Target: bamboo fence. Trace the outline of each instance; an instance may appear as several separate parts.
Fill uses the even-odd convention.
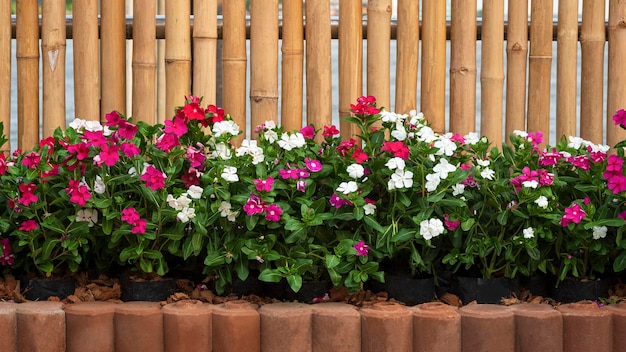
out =
[[[185,0],[178,2],[143,0],[102,0],[98,15],[97,0],[74,0],[73,17],[67,26],[64,0],[44,0],[39,25],[37,0],[18,0],[15,20],[10,15],[9,1],[0,1],[0,81],[11,80],[11,37],[16,38],[17,86],[17,126],[11,126],[11,85],[0,86],[0,120],[5,126],[5,133],[17,135],[17,144],[8,148],[30,148],[71,117],[66,116],[65,91],[65,39],[74,39],[74,80],[66,83],[73,84],[76,118],[101,119],[113,109],[151,123],[169,118],[186,94],[204,96],[204,103],[214,104],[221,95],[224,108],[242,128],[252,128],[268,119],[278,121],[290,131],[311,123],[318,129],[333,123],[333,115],[347,116],[355,99],[362,94],[375,95],[380,106],[403,114],[413,109],[422,110],[436,132],[468,133],[480,126],[480,132],[498,145],[514,130],[542,131],[546,135],[579,135],[597,143],[614,144],[626,135],[612,125],[611,116],[626,105],[626,73],[621,66],[626,59],[626,4],[622,1],[609,1],[608,27],[605,22],[605,0],[560,0],[555,20],[551,1],[508,0],[508,17],[504,16],[504,0],[483,0],[483,21],[477,18],[477,0],[453,1],[450,22],[446,19],[445,1],[427,0],[419,1],[397,0],[398,8],[393,10],[391,0],[368,0],[366,17],[362,14],[362,0],[341,0],[338,21],[331,20],[329,0],[284,1],[280,18],[278,0],[255,0],[248,15],[245,0],[222,1],[223,19],[217,18],[219,0]],[[551,93],[556,94],[556,131],[550,131]],[[556,92],[551,92],[552,61],[556,60]],[[357,133],[341,122],[342,137],[347,138]],[[482,40],[481,63],[477,65],[477,40]],[[132,21],[124,19],[129,7],[134,10]],[[396,40],[396,56],[391,57],[391,41]],[[332,53],[332,40],[338,40],[338,53]],[[216,81],[223,76],[223,88],[218,93]],[[478,118],[475,112],[479,93],[481,107]],[[392,62],[396,64],[395,80],[391,79]],[[338,95],[333,97],[333,83],[338,83]],[[167,20],[154,18],[157,13],[164,13]],[[333,111],[333,99],[338,99],[338,111]],[[332,63],[332,54],[338,54],[338,63]],[[338,67],[338,75],[333,78],[333,65]],[[390,16],[394,10],[399,14],[395,21]],[[40,64],[43,76],[40,97]],[[364,39],[368,42],[364,61]],[[577,60],[579,42],[581,61]],[[445,46],[450,39],[450,52]]]
[[[0,2],[0,82],[11,82],[11,9],[9,1]],[[4,125],[7,130],[10,130],[11,104],[11,94],[10,85],[4,84],[0,89],[0,122]],[[10,140],[9,143],[5,144],[2,149],[7,150],[11,150]]]
[[[580,121],[582,137],[591,140],[597,140],[602,137],[603,129],[593,126],[602,126],[603,116],[604,90],[603,92],[604,77],[603,73],[604,69],[605,33],[604,17],[605,5],[605,0],[585,0],[583,3],[583,12],[580,41],[581,45],[582,64],[581,71],[581,117]],[[561,118],[567,118],[558,114],[559,122],[563,123]],[[561,86],[560,79],[557,84]],[[571,83],[571,81],[562,83]]]
[[[450,129],[458,133],[466,133],[475,131],[476,91],[476,10],[477,2],[473,0],[467,1],[456,1],[452,3],[452,14],[450,40],[451,44],[450,63],[450,115],[456,117],[450,120]]]
[[[74,45],[82,50],[73,50],[74,60],[74,93],[75,115],[76,117],[89,120],[100,120],[100,80],[98,38],[98,2],[95,0],[75,0],[73,3],[73,37]]]

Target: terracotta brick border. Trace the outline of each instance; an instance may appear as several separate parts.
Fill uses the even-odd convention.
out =
[[[115,303],[95,302],[67,305],[57,302],[0,303],[0,339],[3,351],[53,352],[74,351],[130,351],[134,352],[217,351],[329,351],[337,352],[378,351],[589,351],[601,352],[622,351],[626,340],[626,302],[601,308],[595,302],[582,302],[562,305],[555,309],[548,305],[522,304],[508,307],[497,305],[473,305],[457,308],[439,303],[428,303],[412,307],[387,302],[360,309],[343,303],[325,303],[314,305],[295,303],[276,303],[258,307],[246,301],[232,301],[217,306],[196,301],[181,301],[163,306],[157,303],[139,302]]]

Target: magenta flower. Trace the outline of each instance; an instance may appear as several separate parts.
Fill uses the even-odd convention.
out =
[[[616,125],[620,125],[625,126],[626,124],[626,111],[623,109],[621,109],[617,111],[613,117],[612,117]]]
[[[37,229],[38,227],[38,225],[36,221],[34,220],[27,220],[23,222],[22,223],[19,229],[21,231],[32,231]]]
[[[357,256],[367,256],[370,248],[369,246],[365,244],[363,240],[361,240],[352,247],[357,251]]]
[[[626,221],[626,210],[624,211],[619,214],[618,215],[617,217],[622,219]]]
[[[87,201],[87,200],[91,198],[91,194],[88,187],[80,182],[79,180],[69,180],[69,187],[64,189],[70,197],[70,201],[77,204],[81,206],[85,206]]]
[[[106,126],[116,126],[122,121],[121,117],[117,111],[113,111],[105,115],[106,121],[107,119]]]
[[[164,132],[169,134],[173,134],[180,137],[187,133],[188,129],[184,117],[177,116],[172,120],[165,120],[165,127]]]
[[[305,158],[304,161],[307,169],[312,172],[317,172],[321,170],[322,168],[322,164],[318,160],[307,158]]]
[[[103,131],[93,131],[85,130],[83,133],[83,139],[87,140],[87,146],[101,147],[107,144],[107,138],[104,136]]]
[[[556,150],[557,149],[553,147],[552,152],[542,152],[539,158],[539,164],[542,166],[553,166],[557,165],[558,161],[563,157],[561,153]]]
[[[122,151],[128,158],[132,158],[132,157],[140,154],[140,150],[134,143],[128,142],[123,142],[120,147]]]
[[[22,193],[18,201],[18,203],[24,206],[28,206],[30,204],[38,201],[38,196],[33,193],[35,190],[37,186],[36,185],[32,183],[27,183],[29,184],[21,184],[19,185],[19,189]]]
[[[313,139],[315,136],[315,131],[313,126],[309,125],[304,127],[300,130],[300,133],[302,133],[303,137],[307,139]]]
[[[83,160],[89,157],[89,149],[86,143],[77,143],[68,146],[67,149],[70,153],[72,153],[76,155],[77,160]]]
[[[560,225],[564,227],[568,226],[571,223],[579,223],[587,215],[582,209],[579,204],[575,203],[571,207],[565,208],[563,217],[561,218]]]
[[[282,210],[279,206],[275,204],[270,204],[272,205],[267,206],[265,210],[266,212],[265,219],[268,221],[276,222],[280,221],[281,213],[282,215]]]
[[[118,132],[119,136],[128,140],[132,139],[136,134],[139,128],[135,125],[126,121],[127,120],[121,120],[118,126]]]
[[[444,222],[447,229],[451,231],[455,231],[459,226],[460,225],[460,221],[459,219],[455,220],[449,220],[449,214],[444,214]]]
[[[279,175],[284,179],[298,179],[299,177],[299,169],[282,169],[280,170],[279,171]]]
[[[136,220],[131,229],[131,233],[136,234],[144,234],[146,231],[146,227],[147,223],[145,219],[140,219]]]
[[[122,213],[121,220],[127,222],[128,224],[133,225],[139,220],[140,220],[140,215],[133,206],[122,210]]]
[[[260,197],[259,197],[255,195],[251,195],[246,203],[243,207],[243,209],[249,217],[250,216],[257,214],[261,214],[265,209],[265,202],[261,201]]]
[[[306,181],[302,180],[298,180],[296,183],[296,189],[301,192],[305,192],[306,186]]]
[[[202,150],[196,148],[192,146],[187,147],[186,155],[187,157],[190,162],[191,167],[201,167],[203,164],[205,160],[205,156]]]
[[[257,179],[254,180],[255,186],[256,186],[256,190],[260,192],[270,192],[274,183],[274,178],[268,176],[265,180]]]
[[[626,176],[622,175],[612,175],[607,181],[607,185],[610,190],[613,191],[614,194],[618,194],[623,191],[626,191]]]
[[[104,163],[110,167],[115,165],[119,159],[119,147],[116,145],[103,144],[99,155],[100,161]]]
[[[11,252],[12,249],[9,243],[9,239],[7,238],[2,238],[0,241],[0,245],[2,248],[2,254],[0,257],[0,264],[5,265],[12,265],[14,261],[14,256]]]
[[[172,133],[165,133],[157,142],[156,144],[157,148],[158,148],[166,152],[170,151],[177,146],[181,145],[179,139],[176,135]]]
[[[336,208],[340,208],[344,205],[352,205],[352,202],[351,202],[340,197],[335,193],[334,192],[329,201],[330,204]]]
[[[146,181],[146,186],[154,191],[160,189],[164,188],[167,176],[152,165],[149,165],[141,176],[141,180]]]
[[[26,154],[22,160],[23,165],[31,169],[33,169],[37,167],[41,160],[40,155],[36,152],[33,152]]]

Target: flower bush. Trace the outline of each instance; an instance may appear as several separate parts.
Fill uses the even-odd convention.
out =
[[[251,274],[266,282],[285,282],[297,292],[305,281],[325,281],[357,292],[369,280],[384,281],[384,273],[399,267],[416,275],[436,276],[442,270],[488,278],[496,276],[531,276],[539,272],[554,274],[560,281],[570,276],[589,279],[626,269],[626,242],[622,239],[625,227],[626,181],[623,142],[611,149],[576,137],[562,138],[556,146],[543,149],[542,133],[514,132],[509,143],[499,148],[477,134],[436,134],[421,113],[396,114],[377,107],[375,97],[361,97],[351,106],[353,115],[346,118],[360,133],[344,140],[335,126],[306,126],[297,131],[286,131],[271,120],[255,128],[250,139],[243,139],[239,128],[223,110],[191,96],[165,124],[148,125],[113,111],[106,115],[106,123],[77,120],[28,151],[16,151],[10,156],[0,155],[0,264],[16,271],[37,271],[48,276],[89,269],[129,268],[137,274],[167,274],[172,266],[197,271],[212,279],[219,293],[236,279],[245,280]],[[626,112],[621,110],[613,117],[617,125],[626,126]]]

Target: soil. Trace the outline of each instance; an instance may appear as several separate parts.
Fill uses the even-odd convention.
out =
[[[89,278],[86,273],[75,274],[76,288],[73,294],[62,300],[57,297],[50,297],[48,301],[61,301],[69,304],[88,301],[105,301],[121,303],[121,289],[118,278],[112,278],[105,275],[101,275],[95,278]],[[218,296],[210,290],[203,284],[196,284],[188,279],[180,279],[176,281],[178,290],[165,301],[161,302],[163,305],[183,300],[197,300],[213,304],[217,304],[239,299],[243,299],[260,306],[266,304],[280,302],[274,298],[251,295],[240,297],[234,295],[224,296]],[[337,289],[331,288],[328,294],[313,300],[313,303],[326,302],[342,302],[360,307],[372,305],[378,302],[389,301],[403,303],[388,297],[387,292],[374,293],[369,290],[362,290],[354,294],[349,294],[345,288]],[[6,301],[19,303],[29,301],[21,294],[21,281],[8,274],[0,278],[0,301]],[[502,305],[511,305],[525,303],[532,303],[549,304],[557,307],[560,303],[548,297],[536,296],[526,290],[522,290],[519,296],[501,300]],[[597,304],[613,304],[626,300],[626,284],[620,280],[610,290],[610,297],[603,300]],[[461,301],[455,294],[445,293],[438,300],[449,305],[460,307],[463,305]],[[475,300],[467,304],[476,304]]]

